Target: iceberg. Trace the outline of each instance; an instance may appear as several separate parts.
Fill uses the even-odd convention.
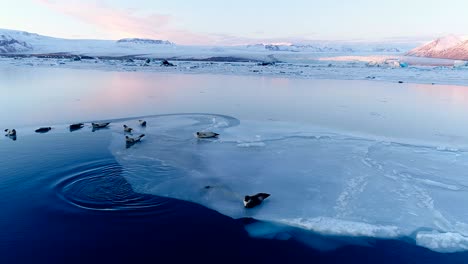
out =
[[[468,62],[467,61],[459,60],[455,60],[454,63],[454,68],[457,68],[464,67],[468,66]]]

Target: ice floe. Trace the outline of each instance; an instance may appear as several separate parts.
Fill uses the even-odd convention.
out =
[[[147,118],[149,126],[145,128],[145,142],[127,150],[123,146],[123,132],[114,132],[110,150],[123,169],[123,175],[136,192],[165,196],[195,202],[235,218],[246,217],[283,224],[328,235],[391,238],[410,235],[421,245],[437,251],[450,252],[468,249],[468,208],[464,206],[468,201],[468,153],[463,149],[449,149],[400,142],[384,141],[339,133],[302,124],[268,121],[241,121],[226,116],[186,114]],[[243,195],[266,191],[273,195],[261,205],[253,209],[244,209],[242,202]],[[219,138],[210,140],[198,140],[192,133],[204,130],[212,130],[220,134]]]
[[[0,67],[32,67],[86,69],[101,70],[105,71],[178,73],[201,74],[242,75],[285,77],[290,78],[323,79],[359,80],[370,79],[377,81],[396,81],[401,80],[412,83],[430,83],[467,85],[468,66],[452,60],[386,56],[333,56],[329,57],[323,56],[319,58],[315,56],[309,57],[290,58],[289,62],[280,62],[265,66],[256,62],[265,58],[251,59],[254,61],[232,62],[179,60],[174,67],[162,67],[160,61],[145,62],[143,57],[135,58],[135,62],[130,62],[126,59],[117,58],[98,59],[100,58],[76,61],[68,59],[54,58],[17,57],[19,58],[0,57]]]

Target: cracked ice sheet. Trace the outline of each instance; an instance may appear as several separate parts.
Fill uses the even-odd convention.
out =
[[[460,150],[387,142],[340,134],[305,125],[277,122],[239,121],[230,117],[211,115],[187,115],[162,116],[149,119],[144,141],[128,149],[123,148],[123,133],[114,133],[111,150],[117,161],[124,167],[124,175],[135,191],[196,202],[232,217],[253,217],[260,220],[273,221],[330,235],[361,236],[388,238],[403,236],[413,236],[420,245],[442,252],[463,250],[467,249],[468,233],[468,208],[462,206],[468,202],[468,153]],[[244,209],[242,203],[243,195],[265,192],[273,194],[261,206],[250,210]],[[212,130],[221,134],[220,139],[202,140],[195,138],[194,132]]]

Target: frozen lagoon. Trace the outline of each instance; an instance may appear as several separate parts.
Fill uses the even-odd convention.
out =
[[[466,250],[468,232],[465,221],[468,211],[461,206],[466,202],[466,158],[468,128],[464,121],[468,93],[465,86],[402,84],[368,81],[311,80],[269,77],[139,73],[60,69],[8,67],[1,70],[2,104],[9,111],[1,111],[0,118],[5,127],[17,126],[19,136],[30,134],[33,126],[56,124],[54,132],[65,133],[65,124],[79,121],[112,120],[110,151],[123,169],[122,174],[135,191],[193,201],[233,217],[248,216],[333,235],[348,235],[388,238],[411,235],[421,245],[438,251],[449,252]],[[123,148],[122,122],[136,124],[132,118],[120,121],[115,118],[173,113],[217,113],[200,114],[161,115],[149,118],[144,142],[129,149]],[[259,191],[271,192],[273,196],[257,209],[245,212],[239,200],[245,194]],[[219,140],[200,141],[194,138],[193,132],[211,128],[222,134]],[[215,187],[206,190],[207,185]]]

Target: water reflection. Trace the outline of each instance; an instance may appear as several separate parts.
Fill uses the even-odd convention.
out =
[[[0,67],[0,88],[3,95],[0,99],[0,104],[9,111],[0,111],[0,122],[7,126],[45,125],[96,120],[106,120],[115,118],[156,114],[195,112],[215,113],[234,116],[242,120],[281,120],[310,123],[335,129],[391,137],[431,140],[440,140],[455,144],[468,141],[468,125],[463,121],[468,111],[468,86],[401,84],[367,81],[318,80],[275,78],[271,77],[169,74],[136,72],[115,72],[83,70],[11,67]],[[437,135],[451,135],[444,138]]]

